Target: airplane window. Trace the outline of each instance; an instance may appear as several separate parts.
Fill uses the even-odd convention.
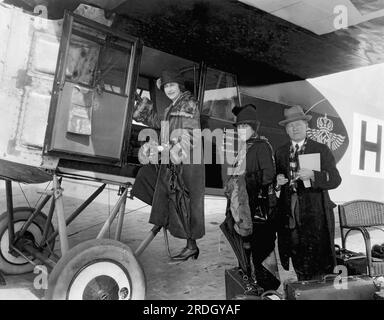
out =
[[[85,26],[78,23],[74,23],[72,28],[65,72],[67,80],[90,86],[93,85],[100,51],[101,43],[105,41],[106,35],[101,33],[94,29]]]
[[[94,77],[97,65],[100,47],[97,43],[85,39],[78,36],[72,35],[70,42],[70,46],[67,60],[66,71],[66,78],[71,81],[76,82],[90,86],[94,83]]]
[[[74,24],[73,30],[71,35],[66,67],[66,79],[70,81],[91,87],[97,87],[103,90],[118,94],[125,95],[126,76],[128,72],[128,68],[132,45],[130,43],[118,40],[94,30],[78,24]]]
[[[146,97],[146,98],[150,99],[150,92],[147,90],[139,89],[138,87],[137,92],[140,96],[142,98]]]
[[[128,66],[128,60],[131,54],[130,49],[123,48],[113,47],[113,43],[104,45],[101,49],[100,57],[99,68],[96,81],[96,85],[99,84],[103,86],[105,90],[120,94],[125,94],[125,89],[126,77]]]
[[[208,68],[207,71],[202,113],[213,118],[217,118],[228,121],[235,121],[235,117],[232,113],[233,106],[239,105],[239,100],[236,79],[234,75],[224,72]]]
[[[189,91],[194,95],[196,96],[198,91],[197,87],[198,81],[199,67],[195,64],[180,69],[180,73],[182,76],[185,82],[185,88]]]

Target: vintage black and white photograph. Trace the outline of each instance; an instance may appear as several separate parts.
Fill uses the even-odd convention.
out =
[[[384,89],[384,0],[0,0],[0,300],[148,300],[140,314],[147,317],[195,315],[237,316],[242,305],[265,300],[384,300]],[[170,301],[183,301],[184,305],[165,306]],[[162,307],[154,301],[163,301]]]

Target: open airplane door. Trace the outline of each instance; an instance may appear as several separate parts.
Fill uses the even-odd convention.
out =
[[[142,47],[137,38],[121,34],[105,26],[68,12],[64,16],[63,28],[49,114],[44,146],[44,155],[54,156],[63,159],[82,161],[89,163],[122,166],[126,157],[131,128],[132,108],[137,80],[137,67]]]
[[[1,177],[6,178],[7,211],[0,215],[0,272],[7,274],[20,274],[32,271],[38,262],[50,269],[46,299],[141,299],[145,298],[146,286],[144,272],[132,250],[120,240],[128,188],[127,180],[106,180],[125,188],[111,213],[106,220],[96,239],[87,241],[70,248],[67,227],[104,189],[105,183],[98,188],[78,209],[65,217],[59,175],[63,176],[62,168],[73,163],[81,163],[92,175],[93,165],[99,167],[101,173],[117,172],[126,165],[130,135],[134,96],[138,75],[138,67],[142,46],[138,39],[121,34],[103,25],[67,12],[63,21],[45,20],[47,28],[38,29],[30,15],[8,7],[0,6],[0,39],[6,39],[8,45],[0,51],[0,60],[4,60],[6,68],[0,68],[0,110],[2,115],[0,123]],[[53,179],[53,189],[48,191],[35,208],[13,207],[11,180],[34,183]],[[110,225],[119,213],[119,219],[114,240],[103,238]],[[60,239],[61,257],[53,252],[57,235]],[[61,160],[55,165],[44,166],[44,157]],[[49,212],[46,216],[42,210],[51,199]],[[57,220],[57,231],[53,227],[52,220],[55,213]],[[44,172],[47,167],[51,174],[37,174],[36,170]]]
[[[63,23],[63,30],[56,70],[43,153],[68,162],[82,162],[86,167],[90,163],[104,166],[104,172],[109,172],[109,168],[116,167],[120,168],[126,164],[131,129],[134,94],[138,77],[138,66],[142,46],[136,38],[130,37],[87,19],[66,12]],[[60,243],[62,256],[50,273],[46,299],[122,300],[144,299],[146,290],[145,277],[141,266],[130,248],[119,241],[122,228],[125,204],[128,191],[126,187],[111,215],[107,219],[97,238],[79,244],[69,250],[62,203],[59,198],[55,200],[58,219],[64,221],[59,227]],[[119,226],[116,231],[115,240],[103,239],[105,232],[120,211]]]

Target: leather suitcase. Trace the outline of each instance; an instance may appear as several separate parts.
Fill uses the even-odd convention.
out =
[[[298,281],[296,282],[286,283],[285,288],[285,296],[286,300],[374,300],[375,291],[376,293],[381,289],[374,284],[373,278],[364,275],[343,277],[343,281],[346,281],[346,288],[339,288],[343,285],[337,280],[335,275],[331,275],[326,277],[322,280]]]
[[[243,295],[250,295],[259,296],[265,291],[250,278],[249,278],[242,272],[241,268],[234,268],[230,269],[225,269],[225,281],[226,299],[231,300],[236,298],[236,296]]]

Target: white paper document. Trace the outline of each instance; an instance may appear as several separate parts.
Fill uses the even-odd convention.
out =
[[[299,163],[299,167],[309,169],[315,171],[321,171],[320,158],[320,153],[313,153],[309,154],[300,154],[298,157]],[[303,181],[305,187],[307,188],[311,186],[311,184],[310,180],[305,180],[307,181]]]

